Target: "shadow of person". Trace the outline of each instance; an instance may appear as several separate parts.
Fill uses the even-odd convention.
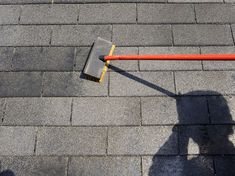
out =
[[[0,173],[0,176],[15,176],[14,172],[8,169],[3,171]]]
[[[233,144],[230,140],[231,135],[234,133],[232,124],[235,123],[232,119],[232,116],[226,100],[222,95],[217,92],[211,91],[193,91],[179,97],[175,97],[178,116],[178,123],[173,128],[172,134],[153,157],[151,167],[149,168],[148,175],[151,176],[205,176],[216,175],[231,176],[235,176],[235,158],[231,157],[224,157],[223,155],[235,154],[235,149]],[[162,153],[166,152],[174,139],[175,133],[178,133],[178,154],[173,156],[163,156]],[[218,95],[216,96],[188,96],[190,95]]]

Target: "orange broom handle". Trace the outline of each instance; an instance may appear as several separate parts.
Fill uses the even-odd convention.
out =
[[[173,54],[165,54],[161,55],[121,55],[105,56],[104,59],[105,61],[112,60],[231,60],[235,60],[235,54]]]

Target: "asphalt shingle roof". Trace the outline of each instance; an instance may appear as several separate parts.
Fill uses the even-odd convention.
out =
[[[104,176],[122,175],[147,176],[167,176],[202,175],[235,176],[235,62],[191,61],[111,61],[110,70],[106,75],[104,83],[100,84],[84,79],[81,73],[93,42],[98,37],[113,41],[117,46],[114,54],[172,54],[187,53],[191,54],[210,53],[235,53],[235,0],[45,0],[0,0],[0,163],[0,175],[33,176],[41,175],[60,176]]]

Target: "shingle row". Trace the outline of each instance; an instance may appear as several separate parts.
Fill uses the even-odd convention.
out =
[[[0,46],[50,46],[48,45],[57,46],[90,46],[98,36],[111,41],[111,36],[115,44],[119,46],[169,46],[174,45],[178,46],[193,45],[202,46],[209,45],[233,45],[234,43],[230,25],[172,25],[172,27],[169,25],[113,25],[113,30],[111,25],[78,25],[46,26],[42,25],[22,26],[0,26]],[[233,34],[234,36],[235,26],[232,24]]]
[[[82,71],[89,54],[91,47],[21,47],[10,48],[4,47],[0,47],[0,71]],[[178,71],[181,70],[226,70],[235,70],[235,62],[219,61],[150,61],[114,61],[110,64],[116,67],[121,70],[130,71],[136,71],[140,69],[141,71],[172,70]],[[235,52],[235,48],[233,46],[229,47],[162,47],[116,47],[113,55],[126,55],[131,54],[135,55],[142,54],[187,54],[199,54],[201,49],[201,54],[222,53],[227,53],[227,54]],[[111,68],[110,71],[114,71]]]
[[[110,72],[110,82],[109,91],[111,96],[144,96],[167,95],[174,95],[176,89],[176,93],[193,95],[218,94],[218,93],[209,91],[216,91],[222,94],[234,94],[234,71],[209,71],[205,72],[201,71],[179,71],[175,73],[175,82],[174,80],[174,76],[172,72]],[[85,80],[80,72],[47,72],[43,73],[39,72],[0,72],[1,79],[0,82],[0,97],[25,96],[99,96],[108,96],[108,79],[106,78],[104,84],[98,84],[95,82]],[[201,90],[205,92],[197,92],[197,90]]]
[[[20,0],[14,1],[4,0],[0,0],[0,4],[43,4],[64,3],[62,4],[67,3],[105,3],[114,2],[121,3],[119,2],[126,3],[139,3],[137,2],[144,3],[151,3],[153,2],[160,3],[164,2],[165,4],[166,2],[173,3],[223,3],[223,2],[227,3],[231,3],[235,2],[234,0]]]
[[[234,175],[234,170],[231,169],[231,165],[234,165],[235,161],[235,156],[219,156],[215,157],[201,156],[193,158],[188,158],[184,156],[168,156],[152,157],[154,156],[138,157],[135,156],[131,157],[114,157],[110,156],[106,157],[72,157],[68,159],[68,157],[49,157],[25,156],[23,157],[1,157],[0,160],[1,160],[3,173],[11,173],[11,170],[14,174],[21,175],[32,175],[35,173],[48,174],[52,176],[66,176],[68,171],[68,176],[79,175],[83,176],[90,175],[112,175],[114,174],[122,176],[129,175],[141,176],[141,172],[146,176],[150,173],[160,173],[164,175],[170,175],[180,173],[187,175],[193,172],[198,175],[205,174],[209,176],[214,175],[213,164],[213,159],[215,164],[216,174],[220,176],[224,175],[225,172],[230,175]],[[196,168],[189,164],[191,159],[197,163],[200,163],[201,170]],[[164,163],[164,168],[160,165]],[[19,166],[25,166],[23,167],[17,167]]]
[[[76,126],[122,126],[128,125],[137,126],[142,124],[145,125],[161,125],[184,124],[234,124],[235,116],[235,96],[224,96],[196,97],[186,96],[177,98],[161,97],[92,97],[68,98],[12,98],[0,99],[0,116],[2,125],[29,125],[36,126],[40,125],[59,126],[67,126],[71,125]]]
[[[142,3],[138,4],[130,3],[114,3],[108,4],[91,4],[79,5],[75,4],[35,5],[26,5],[22,6],[10,5],[0,5],[0,24],[59,24],[96,23],[197,23],[235,23],[235,6],[230,4],[199,4],[195,5],[191,4],[154,4]]]
[[[107,154],[110,155],[167,155],[190,154],[209,154],[213,155],[220,154],[235,154],[233,146],[235,142],[234,135],[231,131],[235,130],[235,127],[231,125],[200,125],[196,126],[152,126],[130,127],[47,127],[19,127],[1,126],[0,143],[1,141],[0,152],[1,155],[22,156],[35,155],[56,155],[60,156],[69,155],[88,155],[103,156]],[[198,145],[204,148],[198,151]],[[193,141],[198,139],[203,141]],[[191,138],[195,140],[188,140]],[[230,139],[228,144],[228,138]],[[222,147],[225,150],[221,150]]]

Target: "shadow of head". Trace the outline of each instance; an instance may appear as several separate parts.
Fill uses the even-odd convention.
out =
[[[225,154],[234,150],[234,146],[229,140],[229,136],[233,134],[234,130],[231,124],[234,124],[226,98],[219,93],[214,91],[193,91],[186,94],[182,95],[182,97],[176,98],[177,105],[178,119],[179,124],[189,124],[194,126],[184,127],[180,128],[180,135],[183,136],[181,142],[181,152],[188,155],[188,143],[190,138],[199,148],[198,154]],[[200,95],[198,96],[191,96],[193,95]],[[224,126],[222,125],[227,124]]]
[[[15,176],[14,172],[8,169],[3,171],[0,173],[0,176]]]

